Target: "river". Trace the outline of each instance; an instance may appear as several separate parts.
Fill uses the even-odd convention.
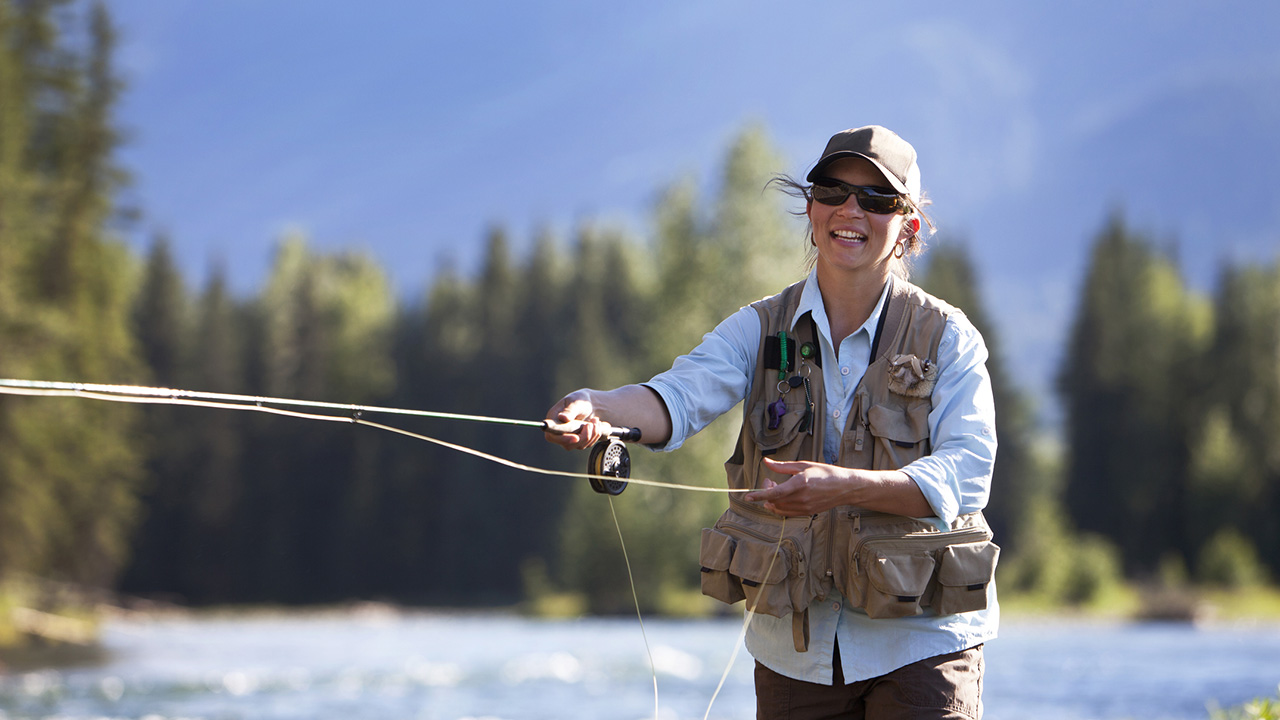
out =
[[[740,623],[731,619],[696,621],[646,619],[643,633],[636,619],[537,620],[502,614],[400,612],[373,606],[350,612],[156,617],[112,620],[103,628],[107,657],[97,665],[0,675],[0,720],[34,719],[63,720],[353,720],[639,720],[655,716],[654,684],[649,655],[657,672],[657,720],[702,719],[736,644]],[[987,645],[986,720],[1205,720],[1211,701],[1227,707],[1258,696],[1274,695],[1280,682],[1280,625],[1212,626],[1006,620],[1001,638]],[[709,715],[720,720],[754,718],[750,657],[741,652]]]

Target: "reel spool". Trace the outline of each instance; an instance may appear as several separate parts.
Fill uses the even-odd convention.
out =
[[[595,476],[608,476],[619,480],[605,480],[594,477],[588,478],[592,488],[599,493],[611,495],[620,495],[628,485],[625,479],[630,477],[630,457],[625,443],[614,435],[600,440],[592,447],[588,461],[588,474]]]
[[[641,440],[641,432],[639,428],[612,427],[608,436],[600,438],[592,448],[588,459],[587,474],[594,476],[604,476],[618,480],[607,480],[596,477],[588,478],[592,488],[598,493],[618,496],[627,486],[625,479],[630,477],[630,457],[625,442],[630,441],[635,442]],[[545,432],[555,434],[578,433],[583,426],[582,422],[576,421],[557,423],[550,419],[542,421],[542,427]]]

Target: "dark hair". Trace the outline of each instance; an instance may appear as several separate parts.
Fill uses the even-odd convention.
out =
[[[930,217],[922,209],[932,203],[926,194],[921,192],[919,199],[908,197],[909,211],[905,213],[908,218],[918,216],[922,222],[920,228],[909,238],[905,241],[905,249],[901,258],[895,257],[895,272],[905,279],[909,276],[912,260],[922,254],[925,249],[924,233],[931,234],[937,230]],[[788,211],[793,215],[807,218],[808,205],[812,202],[811,185],[806,185],[785,174],[777,174],[765,183],[765,187],[774,186],[782,192],[805,203],[801,209]],[[813,228],[810,222],[806,230],[806,238],[811,241],[806,252],[806,267],[811,270],[817,258],[816,247],[812,236]]]

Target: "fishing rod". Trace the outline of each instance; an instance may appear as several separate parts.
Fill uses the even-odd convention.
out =
[[[587,424],[583,421],[556,423],[549,419],[533,421],[482,415],[452,413],[392,407],[329,402],[133,385],[0,379],[0,393],[17,395],[72,396],[123,402],[185,405],[257,411],[326,421],[348,421],[426,440],[521,469],[539,472],[539,470],[467,448],[366,420],[366,412],[536,428],[554,434],[576,434]],[[592,448],[588,456],[586,476],[593,490],[602,494],[617,495],[624,491],[630,479],[631,463],[626,443],[640,441],[641,431],[637,428],[611,427]],[[346,412],[347,416],[284,411],[283,406]],[[635,480],[639,484],[692,488],[665,483]],[[545,474],[563,474],[553,471],[541,471]]]

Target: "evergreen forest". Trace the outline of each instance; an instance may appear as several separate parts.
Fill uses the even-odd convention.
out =
[[[274,263],[262,288],[240,297],[223,271],[195,286],[178,271],[170,239],[159,233],[141,255],[122,239],[146,211],[123,202],[129,175],[116,158],[122,139],[111,114],[124,89],[112,66],[114,32],[103,5],[60,0],[0,0],[0,378],[146,385],[537,420],[568,390],[641,381],[661,371],[731,312],[803,276],[806,241],[788,197],[764,187],[786,165],[761,127],[747,127],[728,145],[710,197],[693,180],[675,181],[659,194],[647,236],[587,221],[563,238],[547,232],[519,244],[500,226],[489,231],[479,272],[439,271],[419,298],[404,299],[372,257],[358,252],[317,252],[301,234],[274,239]],[[327,603],[369,598],[416,605],[505,606],[559,594],[575,597],[586,612],[631,612],[633,600],[613,518],[623,530],[642,609],[671,610],[670,597],[698,592],[698,532],[717,518],[725,496],[632,485],[611,504],[584,480],[537,476],[442,447],[356,425],[200,408],[0,395],[0,578],[35,577],[184,604]],[[1089,265],[1079,282],[1073,323],[1054,389],[1064,416],[1060,437],[1037,427],[1031,394],[1011,377],[982,295],[983,280],[961,237],[937,236],[911,279],[963,309],[987,338],[997,402],[1000,448],[988,516],[1004,549],[1001,587],[1071,602],[1087,601],[1109,577],[1186,579],[1225,588],[1266,581],[1280,568],[1280,262],[1223,267],[1209,296],[1188,288],[1174,259],[1119,213],[1100,220]],[[379,418],[383,422],[544,469],[582,470],[587,455],[554,449],[535,429],[413,418]],[[632,448],[633,474],[654,480],[719,487],[739,420],[732,411],[674,454]]]

